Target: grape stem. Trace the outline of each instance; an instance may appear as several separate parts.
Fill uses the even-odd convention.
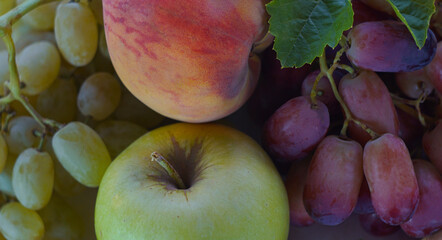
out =
[[[174,178],[175,183],[178,185],[178,189],[185,189],[186,187],[182,179],[178,173],[172,165],[160,154],[156,152],[153,152],[151,155],[151,161],[154,161],[158,163],[162,168],[166,170],[166,171],[173,180]]]
[[[325,52],[320,58],[320,67],[321,71],[329,80],[333,92],[335,97],[341,106],[344,112],[346,118],[340,133],[342,136],[346,136],[348,125],[351,121],[360,127],[370,135],[372,139],[378,137],[378,134],[371,129],[366,125],[353,117],[351,112],[348,107],[345,103],[340,95],[338,90],[334,79],[332,75],[335,70],[339,65],[339,59],[345,50],[343,47],[337,54],[333,64],[329,69],[326,63],[326,59]]]
[[[419,97],[418,99],[414,100],[405,99],[398,96],[394,94],[390,94],[393,100],[394,105],[410,115],[416,117],[423,126],[425,127],[427,126],[427,122],[435,122],[435,120],[428,116],[422,113],[420,106],[426,99],[428,95],[428,93],[424,92],[422,92]],[[414,106],[414,109],[411,107],[410,106]]]
[[[46,133],[53,129],[60,128],[62,125],[52,120],[43,118],[33,107],[28,101],[26,97],[20,93],[22,88],[19,76],[16,60],[16,51],[12,36],[12,25],[18,21],[23,16],[30,11],[43,4],[60,0],[28,0],[9,11],[0,17],[0,36],[3,40],[8,50],[8,60],[10,76],[9,81],[5,82],[5,87],[6,91],[5,96],[0,98],[0,104],[5,107],[13,101],[17,101],[21,103],[29,113],[37,122],[40,125],[44,128],[44,133]],[[7,125],[2,128],[7,130]]]

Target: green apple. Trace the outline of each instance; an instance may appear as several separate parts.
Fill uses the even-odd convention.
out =
[[[230,240],[249,239],[257,240],[264,239],[287,240],[289,228],[289,211],[287,194],[280,176],[268,156],[254,140],[239,131],[221,125],[209,124],[202,125],[178,123],[153,130],[137,140],[115,159],[107,170],[100,185],[95,210],[95,229],[98,240],[122,239],[127,240],[135,240],[153,239],[157,240],[188,239],[194,240],[203,239],[226,239]]]

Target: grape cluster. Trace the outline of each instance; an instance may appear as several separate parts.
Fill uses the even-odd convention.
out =
[[[262,82],[251,100],[252,105],[256,101],[274,103],[270,108],[274,111],[263,124],[262,142],[265,148],[279,166],[284,176],[290,203],[290,223],[295,226],[307,226],[316,223],[332,226],[341,224],[353,213],[358,214],[362,227],[375,235],[387,235],[401,229],[411,237],[424,237],[442,229],[442,122],[441,118],[442,94],[442,44],[438,22],[433,20],[424,46],[419,49],[406,26],[398,20],[386,1],[352,1],[355,14],[355,25],[345,35],[336,49],[326,49],[325,53],[305,71],[305,67],[291,72],[272,67],[263,72],[264,81],[279,83],[283,82],[292,89],[299,89],[292,92],[292,97],[259,95],[261,87],[267,92],[274,91]],[[263,69],[272,65],[275,58],[264,52]]]
[[[122,84],[113,69],[107,49],[103,25],[101,0],[90,1],[59,1],[43,4],[32,10],[21,18],[12,28],[12,41],[0,45],[0,92],[4,98],[1,107],[0,162],[0,239],[83,239],[84,225],[77,214],[65,199],[80,194],[86,187],[97,187],[106,169],[114,158],[136,139],[161,122],[163,118],[135,98]],[[25,2],[25,0],[0,0],[0,15]],[[16,69],[11,68],[10,59],[11,54],[16,55],[15,61]],[[11,76],[15,74],[20,81],[16,88]]]

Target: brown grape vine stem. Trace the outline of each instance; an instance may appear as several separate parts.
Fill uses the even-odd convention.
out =
[[[333,73],[339,65],[339,59],[345,51],[347,49],[343,47],[337,54],[331,67],[330,68],[327,66],[325,53],[321,56],[319,60],[321,73],[328,78],[333,92],[335,97],[341,106],[343,110],[345,115],[345,119],[340,133],[342,136],[346,136],[348,125],[351,121],[360,127],[370,135],[372,139],[377,138],[379,135],[362,122],[353,117],[351,112],[348,107],[343,100],[337,88],[335,81],[333,77]]]
[[[21,84],[16,61],[16,51],[12,36],[12,26],[23,16],[30,11],[43,4],[60,0],[28,0],[1,16],[0,17],[0,36],[4,41],[8,51],[8,60],[10,76],[10,80],[4,83],[7,90],[5,96],[0,98],[0,105],[4,106],[9,104],[14,101],[20,102],[34,119],[43,127],[44,131],[42,139],[42,142],[46,133],[62,127],[63,126],[59,123],[50,119],[43,118],[28,101],[28,99],[21,92],[22,85]]]

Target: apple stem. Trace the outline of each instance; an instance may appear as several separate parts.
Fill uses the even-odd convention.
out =
[[[153,161],[157,162],[160,166],[166,170],[169,175],[170,176],[174,179],[177,184],[179,189],[185,189],[186,187],[182,179],[178,173],[172,165],[160,154],[156,152],[153,152],[151,155],[151,161]]]

